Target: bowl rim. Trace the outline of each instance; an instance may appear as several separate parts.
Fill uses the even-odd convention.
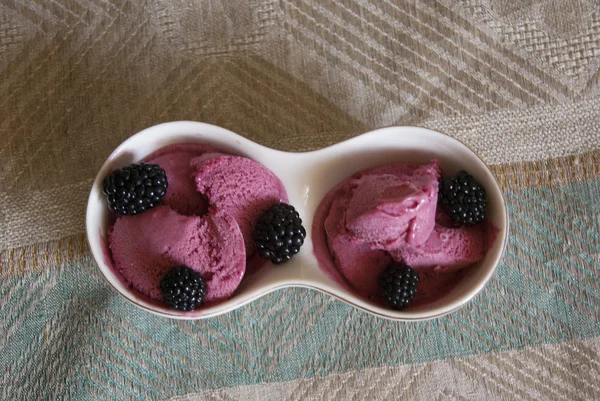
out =
[[[473,149],[460,140],[440,131],[417,126],[398,126],[392,125],[375,129],[322,148],[305,152],[286,152],[270,148],[253,141],[225,128],[207,123],[185,120],[160,123],[146,128],[127,138],[116,147],[106,159],[100,168],[92,184],[86,209],[86,239],[98,268],[113,290],[128,301],[140,308],[153,314],[167,318],[181,320],[194,320],[208,318],[231,312],[272,292],[285,288],[295,287],[315,290],[333,297],[353,307],[381,318],[397,321],[424,321],[442,317],[458,310],[474,299],[485,287],[494,276],[503,257],[508,243],[510,224],[509,213],[503,191],[488,165],[483,160]],[[342,295],[325,287],[313,284],[303,280],[297,281],[285,280],[260,290],[256,290],[245,298],[225,308],[214,310],[200,309],[208,312],[189,316],[185,312],[156,310],[137,301],[134,296],[127,296],[113,284],[95,254],[90,237],[89,214],[96,188],[97,182],[102,181],[100,175],[107,165],[125,146],[132,138],[143,135],[146,131],[158,129],[162,127],[177,125],[182,123],[214,128],[228,132],[234,138],[256,145],[265,150],[291,155],[313,154],[354,141],[361,137],[392,129],[417,129],[444,136],[458,143],[467,149],[476,157],[492,179],[493,185],[497,187],[501,203],[500,207],[504,213],[503,227],[504,235],[501,239],[502,246],[484,276],[479,280],[477,285],[467,291],[457,300],[450,303],[450,307],[440,306],[430,314],[424,311],[418,316],[396,316],[403,311],[389,310],[390,314],[381,313],[377,310],[361,304],[362,300],[359,295],[349,291]],[[183,141],[174,143],[187,143]]]

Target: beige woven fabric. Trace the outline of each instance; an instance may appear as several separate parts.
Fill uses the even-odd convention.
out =
[[[421,125],[441,130],[468,143],[490,164],[546,159],[599,149],[600,135],[597,129],[599,50],[598,5],[588,1],[514,2],[364,2],[258,1],[235,3],[214,1],[72,1],[2,1],[1,6],[0,108],[1,122],[0,220],[4,229],[0,235],[0,251],[51,241],[81,233],[86,194],[95,171],[119,142],[146,126],[169,120],[190,119],[222,125],[266,145],[285,150],[310,150],[325,146],[374,128],[395,124]],[[555,23],[567,14],[569,22]]]
[[[465,357],[395,368],[383,367],[332,375],[320,378],[298,380],[288,382],[256,385],[198,393],[170,399],[169,401],[254,401],[283,399],[292,401],[309,400],[390,400],[407,399],[420,401],[439,400],[500,400],[533,399],[593,400],[600,392],[596,377],[597,369],[587,370],[587,366],[597,366],[600,355],[600,340],[568,342],[555,346],[544,346],[477,357]]]
[[[0,329],[8,334],[0,343],[0,367],[7,372],[0,399],[166,399],[191,393],[180,400],[281,399],[401,399],[496,399],[600,399],[599,328],[592,322],[600,316],[599,254],[600,104],[600,3],[596,0],[247,0],[0,0],[0,283]],[[511,205],[513,235],[503,277],[520,288],[521,303],[511,312],[521,320],[507,320],[502,284],[492,288],[497,306],[475,307],[459,316],[468,320],[485,315],[485,325],[507,331],[523,321],[523,329],[495,348],[486,333],[451,336],[448,320],[439,323],[448,336],[422,346],[434,351],[392,357],[374,351],[352,361],[344,357],[346,346],[325,341],[318,351],[327,355],[323,361],[297,355],[285,366],[295,347],[308,353],[314,337],[286,332],[281,351],[269,348],[270,337],[233,335],[244,322],[223,319],[200,327],[224,345],[209,355],[191,353],[188,343],[173,345],[156,333],[188,326],[150,320],[126,307],[93,271],[84,236],[85,203],[93,177],[109,153],[124,139],[149,125],[172,120],[196,120],[223,126],[262,144],[287,151],[306,151],[324,147],[367,131],[389,125],[419,125],[439,130],[465,142],[490,164]],[[363,345],[362,314],[339,309],[326,316],[305,317],[313,323],[322,318],[327,329],[354,328],[344,344]],[[278,314],[281,320],[260,321],[266,329],[301,326],[304,321],[285,318],[295,307],[273,297],[236,317]],[[154,361],[178,371],[201,365],[202,377],[177,382]],[[163,352],[160,357],[135,360],[145,345]],[[230,357],[246,375],[229,373],[219,362]],[[238,353],[248,359],[261,354],[253,366],[239,366]],[[93,326],[94,334],[82,341],[76,332]],[[313,306],[325,301],[313,294],[308,302]],[[381,325],[398,336],[404,328]],[[431,326],[410,326],[410,334]],[[250,341],[253,351],[237,349]],[[72,368],[80,356],[84,361],[78,370]],[[143,339],[131,346],[127,336]],[[579,311],[590,318],[568,317]],[[41,310],[36,301],[50,299]],[[551,320],[563,310],[567,317]],[[278,371],[269,370],[276,359]],[[185,335],[196,340],[191,329]]]

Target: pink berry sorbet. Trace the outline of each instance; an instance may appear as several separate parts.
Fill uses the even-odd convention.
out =
[[[145,159],[149,163],[157,164],[165,170],[168,183],[167,191],[159,206],[133,216],[118,216],[108,232],[108,241],[114,267],[128,284],[144,295],[159,301],[163,300],[159,285],[162,278],[174,265],[185,265],[201,273],[207,287],[205,302],[210,303],[226,299],[234,293],[248,269],[255,269],[267,262],[255,253],[252,235],[257,220],[266,209],[279,202],[287,202],[287,195],[282,183],[274,174],[259,163],[244,157],[224,154],[209,146],[194,144],[178,144],[162,148]]]
[[[447,224],[447,218],[437,207],[439,183],[441,172],[438,162],[434,160],[424,165],[400,164],[391,164],[359,172],[340,183],[329,192],[318,207],[313,224],[313,238],[315,253],[322,268],[334,278],[348,285],[361,295],[379,302],[378,276],[392,262],[405,263],[417,270],[420,280],[418,290],[413,304],[427,303],[447,293],[462,277],[462,270],[483,259],[487,245],[487,231],[484,223],[468,227],[454,228]]]

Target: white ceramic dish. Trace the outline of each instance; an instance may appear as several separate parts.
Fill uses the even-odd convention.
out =
[[[216,316],[233,310],[275,290],[287,287],[306,287],[324,292],[365,311],[384,318],[408,321],[423,320],[442,316],[459,308],[480,292],[495,272],[507,242],[509,225],[507,211],[501,190],[487,167],[475,153],[455,139],[431,130],[414,127],[389,127],[373,131],[321,150],[303,153],[288,153],[264,147],[223,128],[198,122],[181,121],[160,124],[144,130],[126,140],[108,158],[96,176],[88,201],[86,220],[87,237],[94,257],[101,271],[114,289],[138,307],[162,316],[181,319],[196,319]],[[274,172],[284,183],[291,203],[298,209],[307,230],[307,239],[300,253],[283,266],[266,265],[253,275],[245,278],[233,296],[223,303],[191,312],[178,312],[151,301],[129,288],[110,266],[106,238],[110,215],[101,190],[103,177],[110,171],[140,160],[158,149],[171,144],[191,142],[210,144],[224,151],[249,157],[261,163]],[[312,224],[314,213],[325,194],[335,185],[357,171],[391,162],[424,163],[433,158],[438,159],[445,174],[453,174],[460,169],[466,169],[485,187],[488,197],[488,218],[499,230],[497,237],[484,259],[471,269],[468,275],[448,294],[433,303],[400,311],[385,308],[353,294],[321,270],[313,253]]]

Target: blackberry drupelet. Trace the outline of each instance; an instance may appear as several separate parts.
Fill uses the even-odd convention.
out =
[[[392,309],[401,310],[407,307],[411,302],[416,293],[419,281],[419,277],[413,268],[405,264],[397,264],[395,263],[388,266],[380,275],[378,279],[381,292],[383,297]]]
[[[275,264],[280,264],[289,261],[294,254],[298,253],[304,242],[306,231],[302,225],[302,221],[298,213],[293,206],[283,203],[279,203],[268,209],[259,219],[255,230],[253,236],[256,246],[260,255]]]
[[[165,171],[159,166],[154,164],[148,164],[143,163],[137,163],[116,171],[105,177],[103,183],[103,192],[107,198],[109,209],[113,212],[119,213],[125,215],[134,215],[140,213],[157,205],[165,194],[168,186],[166,175]]]
[[[186,266],[173,266],[171,270],[164,275],[160,283],[160,289],[166,303],[172,308],[184,311],[193,311],[197,305],[201,303],[206,294],[206,286],[203,279],[199,273]]]
[[[487,203],[485,191],[483,188],[471,175],[464,171],[459,171],[455,177],[445,177],[440,181],[439,202],[444,210],[451,220],[453,224],[457,226],[472,225],[476,224],[484,220]]]

